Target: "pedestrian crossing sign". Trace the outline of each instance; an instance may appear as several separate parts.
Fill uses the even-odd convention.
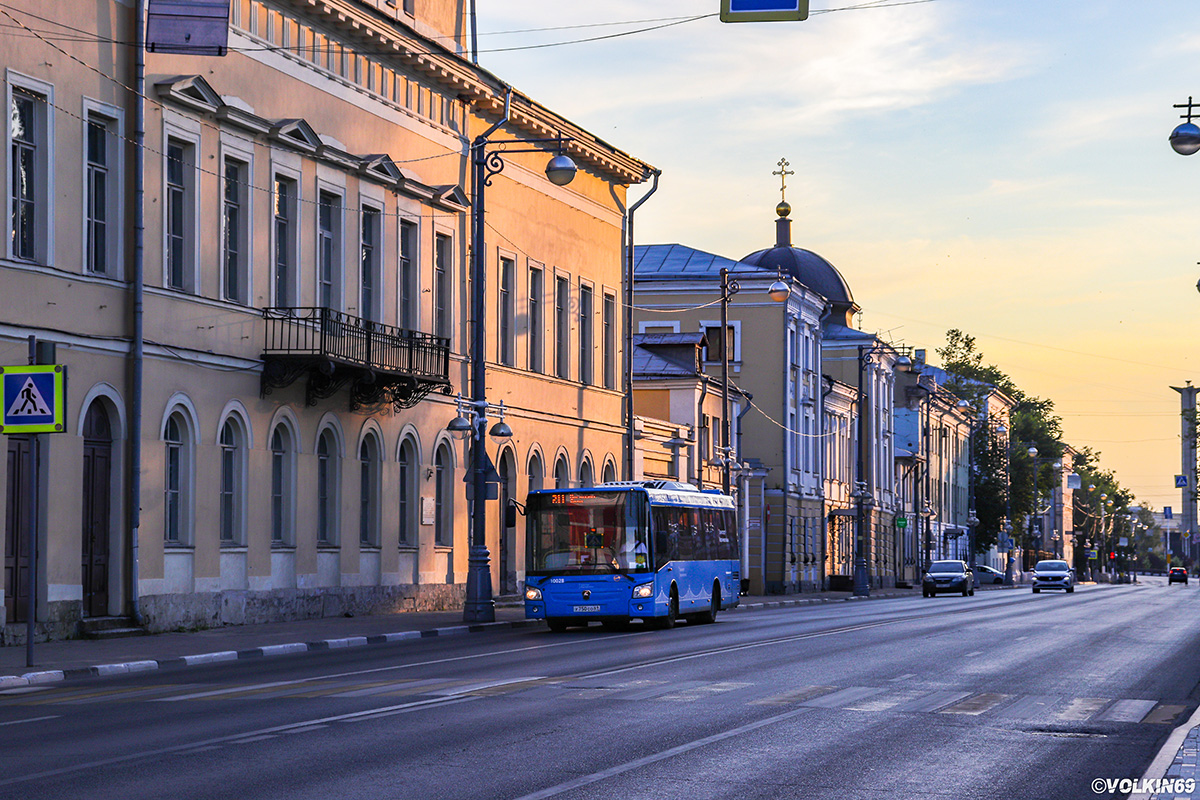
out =
[[[0,433],[8,434],[65,432],[66,428],[65,401],[65,365],[36,365],[32,366],[0,366],[0,406],[3,410],[3,418],[0,424]]]

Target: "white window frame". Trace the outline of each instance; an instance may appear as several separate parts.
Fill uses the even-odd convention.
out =
[[[316,271],[314,277],[314,306],[324,306],[339,311],[344,310],[344,292],[346,269],[345,245],[346,239],[346,191],[344,187],[319,178],[316,196],[314,226],[315,249],[314,266]],[[330,295],[328,299],[322,297],[324,283],[322,273],[322,242],[321,211],[325,205],[324,198],[328,195],[337,199],[332,206],[335,216],[332,222],[331,239],[331,251],[333,262],[330,266],[329,287]]]
[[[194,541],[194,503],[196,436],[193,419],[184,406],[174,405],[164,417],[161,428],[161,437],[164,447],[163,478],[163,535],[165,547],[191,547]],[[176,538],[168,538],[171,528],[170,520],[171,510],[170,496],[174,492],[178,497],[178,514]],[[178,485],[172,489],[170,478],[170,466],[172,446],[178,448]],[[168,426],[172,419],[178,419],[179,440],[175,443],[167,438]]]
[[[218,542],[222,548],[233,548],[246,546],[246,495],[248,480],[249,429],[244,420],[237,413],[230,413],[223,418],[217,432],[217,449],[219,457],[218,480]],[[225,442],[225,433],[228,428],[234,436],[233,444]],[[226,504],[229,504],[227,519]]]
[[[340,541],[341,473],[341,439],[334,427],[326,425],[318,432],[314,453],[316,465],[314,493],[317,504],[316,525],[317,548],[338,548]],[[323,459],[328,472],[326,479],[326,495],[324,499],[327,503],[325,518],[326,531],[322,529],[320,482]],[[328,441],[330,452],[323,457],[320,452],[322,441]]]
[[[279,548],[295,546],[295,518],[297,439],[296,433],[290,425],[280,421],[272,429],[267,442],[268,451],[271,455],[270,500],[270,540],[272,547]],[[275,435],[282,433],[282,449],[277,451],[275,447]],[[279,471],[278,518],[276,504],[276,489],[277,467]],[[277,520],[280,528],[280,538],[274,537]]]
[[[254,156],[252,144],[222,133],[219,159],[220,169],[219,181],[220,259],[219,298],[240,305],[250,305],[253,285],[254,197],[250,187],[254,185]],[[235,189],[241,225],[236,244],[240,262],[237,267],[236,286],[230,287],[229,282],[227,258],[227,219],[226,170],[231,161],[239,164],[242,172],[239,182]]]
[[[295,165],[287,164],[273,158],[271,165],[271,203],[269,209],[271,221],[269,227],[270,254],[269,287],[271,305],[278,307],[295,307],[300,305],[302,276],[300,256],[302,229],[302,177],[297,158]],[[278,237],[276,211],[277,193],[276,186],[279,179],[289,182],[294,194],[287,209],[289,228],[285,246],[288,259],[289,279],[282,297],[278,289]]]
[[[396,240],[396,257],[397,269],[396,294],[397,326],[404,329],[416,331],[421,329],[420,279],[421,275],[420,244],[420,216],[412,217],[408,212],[402,211],[398,214]]]
[[[369,431],[361,440],[356,458],[360,474],[358,527],[360,548],[379,549],[381,542],[382,518],[382,502],[383,444],[379,435]],[[367,459],[362,458],[365,448],[371,457]]]
[[[527,275],[527,323],[526,327],[528,363],[528,371],[539,374],[545,374],[546,288],[546,270],[543,264],[531,260],[528,264]],[[540,286],[534,287],[534,273],[538,274]]]
[[[18,256],[13,245],[13,217],[12,172],[15,166],[12,161],[13,143],[11,123],[5,125],[5,157],[9,165],[5,178],[7,184],[5,193],[7,237],[6,255],[15,260],[52,266],[54,262],[54,237],[52,228],[55,218],[55,137],[54,85],[8,69],[6,73],[6,107],[10,116],[15,92],[35,96],[40,101],[35,104],[34,113],[41,124],[40,129],[35,131],[35,168],[40,179],[34,188],[34,234],[32,259]]]
[[[164,110],[164,124],[161,162],[162,168],[162,180],[160,192],[162,203],[162,284],[165,288],[195,294],[199,293],[200,284],[198,231],[200,231],[200,210],[199,197],[201,140],[199,123]],[[183,177],[184,204],[182,220],[184,224],[182,261],[183,285],[176,287],[171,282],[169,251],[170,247],[169,234],[168,152],[172,140],[184,146]]]
[[[497,341],[496,362],[511,367],[516,365],[516,305],[517,283],[516,277],[517,259],[514,253],[502,250],[497,252],[497,315],[496,319]]]
[[[357,254],[356,262],[359,270],[358,315],[364,319],[379,322],[385,322],[385,278],[388,266],[385,262],[386,221],[385,206],[382,198],[360,194],[357,215],[358,225]],[[366,274],[364,270],[364,250],[367,245],[364,234],[364,220],[368,213],[373,214],[375,228],[371,245],[373,281],[370,302],[371,308],[364,307],[366,283]]]
[[[554,334],[554,377],[563,380],[571,380],[571,324],[573,316],[571,312],[571,282],[570,275],[556,270],[553,275],[553,283],[552,292],[554,316],[553,328]],[[560,287],[566,287],[566,296],[560,298]]]
[[[434,335],[447,338],[453,348],[455,325],[454,305],[455,269],[455,239],[452,231],[440,227],[434,231],[433,248],[433,271],[434,279],[432,283],[432,331]],[[437,279],[439,266],[444,266],[445,285],[443,286]],[[445,252],[445,263],[441,262],[443,251],[439,245],[442,241],[446,241]],[[439,302],[442,310],[439,314]]]
[[[81,262],[84,272],[91,275],[119,280],[123,278],[124,216],[124,203],[120,201],[124,196],[124,110],[118,107],[85,98],[83,102],[82,181],[82,233],[81,240],[84,250]],[[91,190],[88,133],[90,124],[95,117],[104,121],[106,130],[105,149],[107,180],[105,196],[103,200],[108,217],[105,221],[106,246],[104,252],[107,266],[103,272],[93,269],[90,246]]]
[[[617,300],[617,291],[601,291],[601,309],[602,363],[602,384],[605,389],[615,390],[617,386],[617,346],[619,319]]]
[[[595,385],[595,360],[594,356],[595,344],[596,292],[594,284],[581,278],[578,285],[578,314],[576,315],[578,324],[577,347],[578,359],[577,372],[579,383],[590,386]],[[587,301],[585,308],[585,297]]]

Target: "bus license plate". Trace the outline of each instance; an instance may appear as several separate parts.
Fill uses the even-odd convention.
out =
[[[575,613],[584,613],[599,612],[602,608],[598,605],[577,605],[572,608]]]

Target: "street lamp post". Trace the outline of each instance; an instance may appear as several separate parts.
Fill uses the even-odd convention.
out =
[[[972,414],[968,428],[968,515],[967,519],[968,533],[968,559],[971,570],[975,573],[976,561],[975,532],[980,520],[977,516],[976,511],[974,489],[975,467],[974,440],[975,433],[987,423],[986,415],[982,413],[976,415]],[[970,413],[973,409],[967,400],[961,400],[956,404],[960,410]],[[976,573],[974,582],[977,588],[980,580]]]
[[[559,152],[548,163],[545,172],[551,183],[561,186],[571,183],[577,168],[570,158],[562,153],[563,137],[544,139],[514,139],[494,141],[489,138],[509,121],[512,94],[510,89],[506,96],[503,117],[473,140],[471,147],[472,164],[471,275],[473,328],[469,355],[471,366],[471,400],[460,405],[460,415],[452,423],[459,432],[473,432],[470,456],[472,479],[470,483],[470,544],[464,615],[464,622],[491,622],[495,619],[490,570],[490,557],[486,542],[486,501],[493,471],[483,446],[487,418],[485,332],[487,258],[486,253],[486,189],[492,178],[504,169],[503,153],[544,152],[544,148],[511,148],[510,144],[523,145],[557,143]],[[468,420],[462,413],[464,406],[474,419]],[[491,144],[503,149],[488,150]],[[502,418],[493,431],[503,423]],[[463,422],[469,427],[464,431]]]
[[[865,510],[869,496],[865,470],[865,456],[868,445],[864,423],[866,394],[864,383],[864,374],[867,366],[873,362],[875,356],[891,348],[877,341],[870,345],[857,346],[858,365],[857,404],[858,448],[856,470],[856,527],[853,596],[870,596],[870,587],[866,551],[866,525]],[[911,361],[906,355],[897,356],[894,367],[896,371],[904,372],[911,370]]]

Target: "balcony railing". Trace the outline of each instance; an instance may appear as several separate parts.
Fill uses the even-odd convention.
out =
[[[303,375],[308,374],[306,398],[309,405],[330,396],[347,383],[351,385],[351,408],[388,402],[398,409],[412,406],[434,389],[449,389],[449,341],[445,338],[367,320],[324,307],[264,308],[265,329],[263,393],[289,385]]]

